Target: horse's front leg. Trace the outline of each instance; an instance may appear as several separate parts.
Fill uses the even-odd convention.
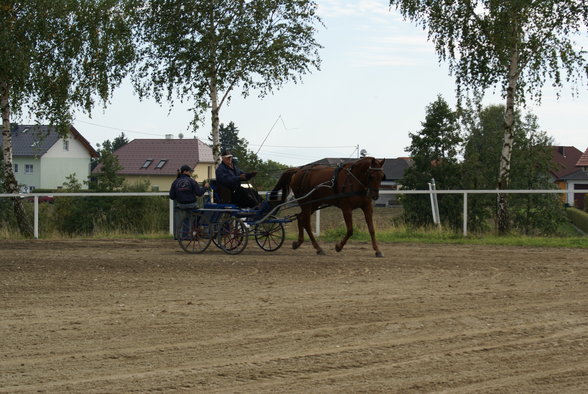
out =
[[[370,201],[362,208],[362,212],[363,211],[370,235],[372,243],[372,246],[376,253],[375,252],[376,257],[384,257],[378,246],[376,240],[374,227],[373,222],[373,208]]]
[[[341,208],[342,211],[346,227],[346,233],[344,237],[340,242],[336,244],[335,249],[339,253],[343,248],[348,240],[353,234],[353,229],[352,210],[350,209],[345,209]]]

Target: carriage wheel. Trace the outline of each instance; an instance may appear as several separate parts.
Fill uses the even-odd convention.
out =
[[[225,220],[219,222],[218,227],[217,240],[216,238],[217,244],[225,253],[232,254],[240,254],[245,248],[248,241],[248,230],[247,228],[241,219],[234,217],[230,217]]]
[[[209,245],[211,241],[210,227],[208,219],[204,216],[200,215],[192,215],[184,221],[179,232],[179,243],[181,247],[185,252],[195,254],[201,253],[205,251]]]
[[[219,242],[218,231],[221,225],[221,223],[223,223],[227,221],[232,217],[230,213],[221,213],[213,219],[214,224],[212,226],[212,241],[215,246],[221,249],[223,249],[223,248]]]
[[[264,222],[255,226],[254,230],[256,243],[257,243],[259,247],[266,251],[271,252],[279,249],[282,245],[285,239],[285,232],[283,223],[279,222]],[[275,220],[275,217],[270,217],[269,220]]]

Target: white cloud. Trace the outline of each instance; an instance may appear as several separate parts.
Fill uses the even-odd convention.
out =
[[[379,0],[318,0],[318,12],[320,16],[329,17],[355,16],[362,17],[368,17],[372,18],[386,16],[392,16],[390,9],[385,1]]]

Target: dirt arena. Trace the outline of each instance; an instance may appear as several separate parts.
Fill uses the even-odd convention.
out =
[[[418,393],[424,392],[473,393],[588,393],[588,250],[409,244],[382,245],[385,258],[377,260],[368,244],[353,242],[337,255],[330,243],[328,256],[316,256],[308,243],[296,252],[285,246],[275,253],[264,252],[252,243],[242,255],[230,256],[213,247],[201,255],[187,255],[172,240],[131,241],[0,241],[0,392],[73,392],[96,393],[145,392],[309,393],[353,392]]]

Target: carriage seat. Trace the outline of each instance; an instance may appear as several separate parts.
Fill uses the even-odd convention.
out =
[[[212,188],[214,192],[214,196],[217,203],[228,204],[232,203],[231,202],[232,191],[228,188],[216,182],[216,180],[211,180],[210,182],[211,188]]]

